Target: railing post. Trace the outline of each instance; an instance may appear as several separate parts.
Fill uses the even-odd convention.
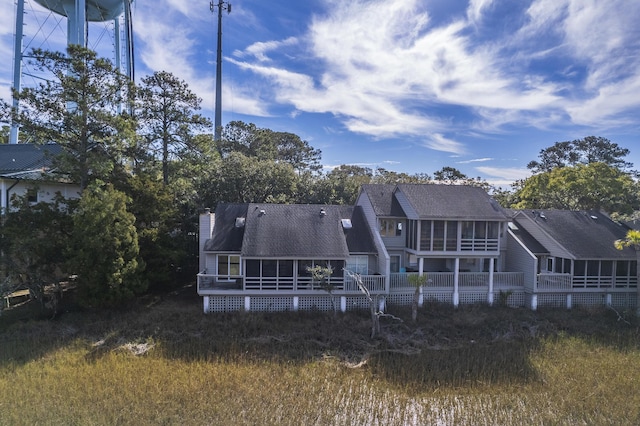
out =
[[[457,308],[459,305],[459,265],[460,259],[455,257],[454,283],[453,298],[453,306]]]
[[[493,284],[494,276],[494,258],[490,258],[489,273],[489,283],[488,296],[487,300],[489,305],[492,306],[494,302],[494,282]]]

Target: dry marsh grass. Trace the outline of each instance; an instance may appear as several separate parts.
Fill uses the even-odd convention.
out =
[[[393,312],[405,322],[383,320],[383,339],[370,341],[368,313],[349,313],[335,317],[324,313],[231,314],[203,315],[197,299],[146,300],[125,310],[97,313],[69,312],[54,320],[16,320],[7,315],[0,320],[0,424],[78,424],[228,424],[391,425],[422,424],[490,425],[533,424],[640,424],[640,327],[634,318],[624,323],[613,311],[541,311],[473,306],[456,309],[440,305],[424,306],[415,325],[408,309]]]

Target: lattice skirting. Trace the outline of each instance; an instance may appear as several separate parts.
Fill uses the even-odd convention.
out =
[[[240,296],[210,296],[209,299],[208,308],[208,312],[228,312],[239,311],[244,308],[244,297]]]
[[[537,293],[537,308],[544,308],[591,307],[606,307],[609,303],[611,307],[618,309],[631,309],[636,308],[637,302],[637,295],[635,292],[623,293],[612,293],[608,294],[600,292],[594,293],[583,292],[579,293],[572,293],[568,294],[564,293]],[[530,308],[532,295],[528,295],[527,304]]]
[[[296,305],[292,295],[280,296],[275,295],[267,296],[250,296],[247,303],[245,296],[209,296],[204,309],[208,312],[228,312],[248,309],[252,311],[277,311],[312,310],[329,311],[333,309],[330,296],[320,294],[311,296],[298,296]],[[635,309],[637,302],[637,296],[635,292],[606,294],[599,293],[572,293],[570,307],[606,306],[609,302],[615,309]],[[500,305],[506,296],[506,304],[511,307],[532,307],[532,295],[521,291],[513,291],[509,293],[501,293],[498,291],[494,293],[494,305]],[[567,294],[559,293],[537,293],[537,308],[565,308],[569,306]],[[478,291],[463,291],[459,293],[459,304],[487,303],[487,293]],[[385,296],[387,305],[412,305],[414,293],[410,292],[395,292]],[[423,294],[423,302],[434,301],[453,304],[453,294],[449,291],[431,291],[427,289]],[[345,297],[344,309],[348,310],[361,309],[368,309],[370,302],[363,296],[351,295]],[[342,301],[340,295],[334,298],[338,311],[342,306]]]

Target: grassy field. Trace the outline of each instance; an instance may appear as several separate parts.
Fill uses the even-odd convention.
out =
[[[0,316],[0,425],[168,424],[401,425],[411,424],[502,425],[525,424],[591,424],[640,425],[640,326],[634,318],[611,311],[559,310],[532,312],[524,309],[472,306],[457,309],[432,303],[421,309],[417,323],[411,323],[410,309],[391,312],[405,321],[382,318],[382,339],[369,340],[369,314],[355,312],[334,316],[326,313],[228,314],[203,315],[192,287],[179,294],[146,298],[118,312],[68,312],[51,319],[27,320],[28,312],[17,309]]]

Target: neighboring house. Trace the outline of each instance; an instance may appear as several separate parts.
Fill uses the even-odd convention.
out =
[[[451,302],[455,307],[460,303],[487,302],[491,305],[499,291],[509,291],[513,295],[511,303],[524,303],[524,294],[521,290],[522,274],[505,270],[505,231],[509,220],[503,209],[481,188],[472,186],[431,184],[401,184],[397,185],[364,185],[356,203],[362,207],[381,252],[379,269],[389,278],[390,300],[407,301],[412,291],[407,279],[408,274],[426,275],[429,284],[423,289],[423,297]]]
[[[609,305],[630,308],[636,305],[637,268],[635,251],[631,248],[616,250],[614,242],[625,237],[628,227],[612,220],[600,212],[588,211],[545,210],[541,211],[523,210],[514,212],[513,219],[509,232],[509,267],[526,270],[525,291],[530,297],[530,306],[534,309],[539,306]]]
[[[65,179],[57,175],[52,169],[52,159],[61,152],[61,147],[56,144],[0,144],[0,214],[4,213],[11,205],[12,196],[19,196],[28,195],[32,203],[52,201],[57,192],[66,197],[71,198],[79,196],[80,189],[78,185],[70,183]]]
[[[604,305],[631,307],[635,304],[636,272],[635,254],[632,249],[617,251],[612,242],[624,236],[627,228],[599,213],[558,211],[545,212],[509,211],[502,208],[480,187],[431,184],[400,184],[396,185],[364,185],[354,207],[344,206],[251,204],[220,204],[214,214],[207,212],[200,217],[200,273],[198,277],[198,292],[204,299],[204,312],[235,310],[268,310],[331,309],[329,296],[312,283],[306,267],[318,264],[331,266],[341,310],[365,306],[368,302],[342,269],[358,272],[369,290],[383,298],[383,303],[411,304],[415,290],[407,279],[411,275],[426,275],[427,284],[421,289],[420,303],[427,299],[451,303],[456,306],[462,303],[497,303],[536,308],[546,306]]]

